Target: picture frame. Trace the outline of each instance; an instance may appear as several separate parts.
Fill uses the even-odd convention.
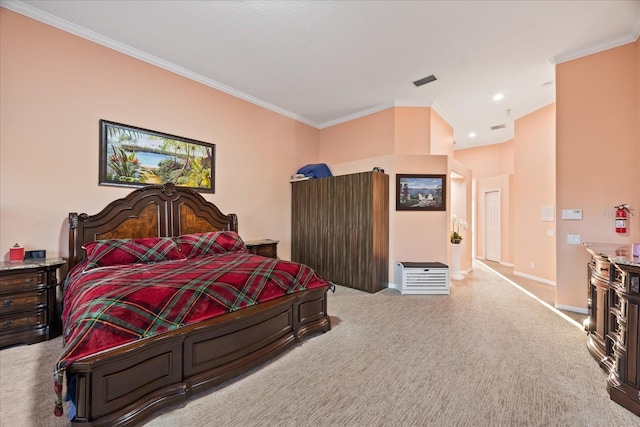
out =
[[[446,211],[446,174],[396,174],[396,211]]]
[[[134,187],[172,182],[177,186],[190,188],[200,192],[215,193],[215,144],[195,140],[105,120],[100,120],[99,185]]]

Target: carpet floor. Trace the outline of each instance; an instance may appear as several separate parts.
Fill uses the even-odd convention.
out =
[[[465,426],[640,426],[640,418],[611,401],[606,390],[606,375],[586,350],[585,333],[575,322],[570,322],[509,283],[483,264],[475,261],[473,271],[462,281],[452,282],[451,295],[402,295],[390,288],[372,295],[340,286],[328,299],[332,330],[305,340],[271,361],[215,389],[195,396],[187,402],[162,409],[142,424],[150,427],[175,426]],[[52,371],[61,347],[61,338],[42,343],[0,350],[0,426],[65,426],[66,419],[53,417],[53,392]]]

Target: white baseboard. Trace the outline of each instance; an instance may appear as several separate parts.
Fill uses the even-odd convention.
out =
[[[556,286],[556,282],[546,279],[535,276],[520,272],[514,270],[513,273],[514,275],[523,277],[543,283],[548,284],[554,286]]]
[[[515,264],[499,261],[498,264],[509,267],[513,267],[514,265]],[[475,258],[482,261],[487,261],[487,259],[483,256],[476,256]],[[497,262],[495,261],[488,261],[491,262]]]
[[[556,308],[560,310],[569,311],[578,313],[583,314],[588,314],[588,310],[587,308],[568,306],[560,304],[556,304],[555,307]]]

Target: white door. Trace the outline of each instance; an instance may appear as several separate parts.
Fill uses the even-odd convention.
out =
[[[501,239],[501,229],[500,225],[501,221],[500,216],[500,209],[501,201],[500,190],[490,191],[485,193],[485,245],[485,259],[492,261],[501,262],[501,247],[500,243]]]

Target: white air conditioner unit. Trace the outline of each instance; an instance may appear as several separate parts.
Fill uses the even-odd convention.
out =
[[[396,284],[399,288],[401,294],[450,294],[450,279],[449,268],[447,265],[437,262],[397,262],[395,270],[395,280]]]

